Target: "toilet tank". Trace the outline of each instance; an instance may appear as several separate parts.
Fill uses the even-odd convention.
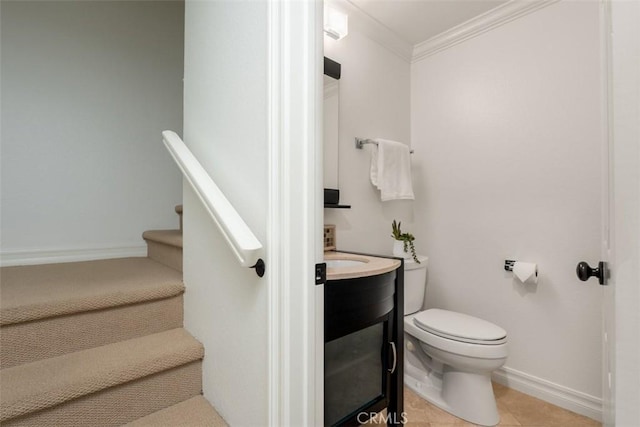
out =
[[[405,259],[404,268],[404,316],[411,314],[421,310],[424,298],[424,295],[426,287],[426,280],[428,257],[424,256],[417,256],[420,263],[416,263],[413,259]]]

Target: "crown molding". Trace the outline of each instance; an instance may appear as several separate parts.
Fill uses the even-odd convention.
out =
[[[413,45],[399,36],[379,21],[369,15],[348,0],[327,0],[326,3],[348,14],[349,16],[349,28],[355,30],[370,39],[376,42],[409,63],[411,62],[414,49]]]
[[[561,0],[512,0],[488,11],[414,46],[399,36],[379,21],[369,15],[348,0],[327,0],[327,3],[341,10],[349,15],[349,26],[392,52],[409,63],[413,63],[470,39],[555,3]]]
[[[436,53],[449,48],[519,18],[555,3],[560,0],[512,0],[501,5],[431,38],[414,46],[412,56],[412,62],[416,62]]]

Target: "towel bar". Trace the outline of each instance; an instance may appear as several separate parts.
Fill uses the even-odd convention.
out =
[[[375,141],[370,139],[355,137],[355,145],[357,149],[362,149],[364,144],[372,144],[377,145],[379,144]],[[412,148],[410,151],[411,155],[412,153],[413,155],[414,151]]]

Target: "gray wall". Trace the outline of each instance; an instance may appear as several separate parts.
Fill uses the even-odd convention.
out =
[[[142,247],[141,233],[148,228],[176,228],[178,222],[172,207],[181,201],[181,177],[161,142],[161,131],[167,129],[182,132],[182,118],[184,3],[175,1],[16,2],[3,0],[1,8],[2,74],[1,214],[2,250],[5,259],[28,259],[45,251],[52,255],[90,249],[97,253],[120,253],[118,249]]]

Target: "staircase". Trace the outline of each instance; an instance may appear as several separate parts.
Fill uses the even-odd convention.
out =
[[[146,241],[148,249],[148,257],[181,272],[182,270],[182,205],[179,205],[174,208],[180,219],[180,229],[176,230],[151,230],[143,232],[143,238]]]
[[[183,328],[182,230],[155,230],[143,233],[148,245],[148,257],[116,259],[71,263],[1,268],[0,275],[0,423],[4,426],[110,426],[114,425],[149,426],[226,426],[224,420],[202,396],[202,372],[203,346]],[[182,206],[175,209],[181,216]]]

